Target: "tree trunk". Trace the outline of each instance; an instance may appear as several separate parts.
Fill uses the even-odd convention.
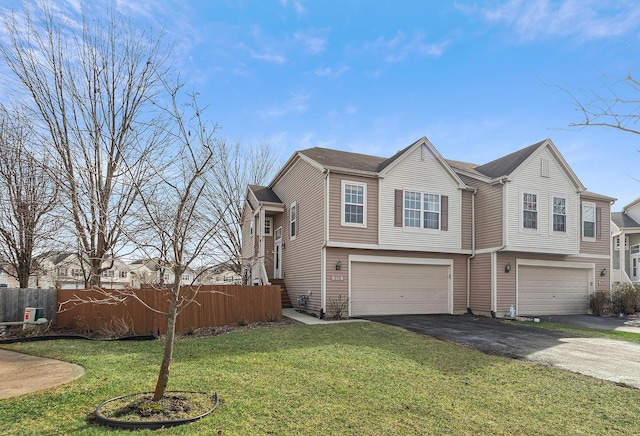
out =
[[[159,401],[164,397],[168,383],[175,336],[175,325],[176,321],[178,300],[180,289],[179,281],[176,280],[172,289],[172,296],[168,316],[167,331],[163,357],[154,394],[152,401],[155,402]]]

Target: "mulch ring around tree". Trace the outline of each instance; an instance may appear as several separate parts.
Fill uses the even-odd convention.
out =
[[[168,391],[162,399],[157,402],[152,401],[152,393],[138,393],[119,397],[108,400],[99,405],[96,409],[93,417],[98,424],[123,429],[152,429],[165,428],[192,422],[202,418],[213,412],[219,404],[219,398],[217,393],[213,393],[174,391]]]

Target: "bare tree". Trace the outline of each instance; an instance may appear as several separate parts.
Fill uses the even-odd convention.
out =
[[[10,110],[0,107],[0,181],[0,257],[6,259],[11,267],[7,272],[18,280],[21,288],[29,288],[29,276],[36,270],[34,255],[38,249],[44,250],[46,240],[50,241],[58,226],[52,213],[58,202],[58,189],[48,170],[48,159],[45,154],[34,155],[33,139],[34,135],[30,121],[25,115],[17,110]]]
[[[138,192],[137,187],[144,185],[153,176],[151,160],[162,153],[162,144],[157,137],[158,120],[154,118],[153,101],[162,90],[161,81],[165,74],[169,50],[162,37],[138,30],[112,8],[75,20],[49,4],[31,9],[25,4],[24,13],[7,15],[2,19],[8,38],[0,40],[0,54],[6,65],[15,76],[17,85],[30,97],[29,105],[61,166],[58,180],[66,208],[81,250],[80,257],[86,257],[89,264],[88,285],[99,287],[101,272],[109,267],[105,260],[117,250]],[[84,3],[83,8],[104,6]]]
[[[242,236],[241,229],[241,222],[242,208],[248,185],[262,185],[279,165],[277,152],[267,143],[256,146],[243,146],[239,142],[232,145],[227,144],[225,140],[219,140],[218,145],[220,165],[218,169],[211,174],[213,181],[208,199],[210,209],[218,216],[222,217],[220,231],[214,236],[221,251],[229,261],[233,269],[237,274],[241,274],[243,262],[241,251]]]
[[[140,185],[139,199],[146,214],[145,223],[149,230],[146,236],[141,234],[131,241],[146,250],[152,246],[150,236],[160,242],[154,250],[162,264],[172,269],[173,281],[170,285],[170,297],[169,310],[164,313],[168,316],[167,332],[163,357],[152,401],[159,401],[165,394],[168,382],[174,343],[176,318],[194,299],[198,289],[184,290],[181,286],[182,275],[195,262],[203,257],[210,257],[215,248],[215,237],[226,209],[214,214],[203,206],[210,182],[208,175],[219,170],[221,166],[214,136],[216,127],[208,124],[202,119],[203,109],[198,106],[195,95],[182,107],[177,100],[181,85],[167,86],[171,96],[171,104],[164,108],[171,122],[167,130],[172,159],[156,172],[156,182],[152,185]],[[157,308],[148,308],[158,312]]]
[[[582,121],[570,123],[572,127],[598,126],[611,128],[629,133],[640,134],[640,83],[630,71],[626,77],[616,78],[604,75],[597,81],[595,86],[589,89],[571,89],[560,87],[555,87],[568,94],[576,108],[583,117]]]

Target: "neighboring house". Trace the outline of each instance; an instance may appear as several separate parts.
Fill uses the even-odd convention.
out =
[[[7,288],[19,288],[19,281],[17,280],[13,271],[15,271],[12,265],[9,264],[0,259],[0,287]]]
[[[612,272],[611,276],[613,282],[632,283],[640,283],[640,198],[637,198],[631,203],[623,207],[622,212],[615,212],[611,214],[611,230],[612,242],[611,246]]]
[[[36,258],[38,268],[30,278],[30,287],[46,289],[56,288],[61,289],[85,289],[85,277],[89,272],[89,266],[87,261],[81,262],[78,253],[70,252],[49,252]],[[101,281],[101,287],[108,289],[122,289],[130,287],[129,266],[118,258],[108,258],[103,263],[103,268],[109,268],[102,272]]]
[[[36,260],[38,266],[30,278],[30,288],[52,289],[54,288],[69,289],[83,289],[85,285],[84,271],[89,267],[86,263],[83,269],[77,253],[52,251],[37,257]]]
[[[129,264],[132,277],[131,287],[136,288],[155,286],[168,286],[174,283],[174,274],[171,266],[157,259],[140,259]],[[197,274],[193,269],[189,269],[182,274],[180,284],[184,286],[189,285],[200,285],[201,283]]]
[[[268,186],[249,186],[242,214],[244,277],[247,283],[260,284],[283,280],[294,304],[301,298],[308,298],[307,309],[325,314],[335,300],[349,298],[349,316],[385,314],[452,313],[468,312],[506,316],[512,305],[521,315],[587,313],[589,296],[595,291],[610,289],[609,250],[610,205],[616,199],[588,192],[549,139],[483,165],[445,160],[425,137],[389,158],[385,158],[314,147],[294,153]]]
[[[222,263],[211,268],[205,269],[200,278],[203,285],[238,285],[242,284],[242,276],[235,272],[231,263]]]

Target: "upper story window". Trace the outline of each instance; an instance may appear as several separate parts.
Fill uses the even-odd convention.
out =
[[[596,234],[596,208],[594,203],[582,203],[582,235],[584,239],[588,239],[595,240]]]
[[[552,196],[552,232],[561,232],[566,233],[567,229],[567,209],[566,205],[567,201],[565,197]]]
[[[254,232],[254,222],[253,218],[250,222],[250,235],[253,236]]]
[[[524,192],[522,195],[522,228],[525,229],[538,230],[538,195],[535,193]]]
[[[295,202],[291,204],[290,209],[290,239],[292,240],[296,238],[298,230],[297,224],[298,218],[297,202]]]
[[[122,278],[127,278],[128,272],[126,271],[119,271],[119,277]]]
[[[182,277],[182,281],[186,282],[190,281],[190,274],[183,274]]]
[[[434,194],[424,193],[413,191],[404,191],[404,226],[408,227],[440,230],[440,194]]]
[[[114,270],[106,270],[102,272],[102,277],[108,277],[106,278],[113,277],[114,277]]]
[[[366,227],[366,184],[346,181],[342,181],[342,217],[341,224],[344,225],[362,227]]]
[[[265,218],[265,222],[264,233],[265,236],[271,236],[272,234],[272,222],[273,224],[272,218]]]

